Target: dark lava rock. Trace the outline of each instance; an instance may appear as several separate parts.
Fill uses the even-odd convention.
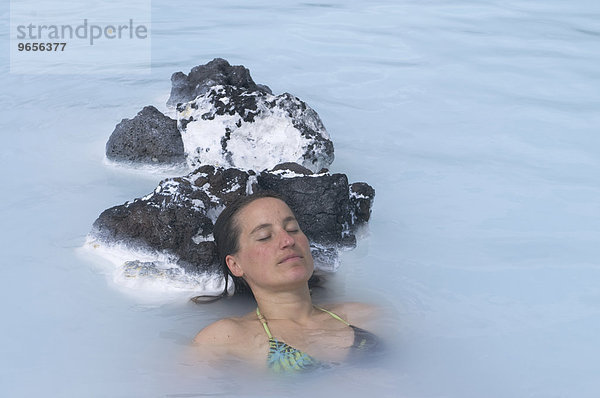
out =
[[[363,182],[357,182],[350,185],[350,201],[351,209],[353,209],[352,220],[352,225],[360,225],[368,222],[370,218],[372,205],[375,194],[375,190],[368,184]]]
[[[275,172],[282,171],[289,174],[291,172],[300,175],[312,175],[313,173],[312,171],[296,163],[292,162],[286,162],[277,165],[270,170],[270,172]],[[321,172],[327,172],[326,168],[326,170]]]
[[[180,103],[185,103],[194,100],[197,96],[205,94],[212,86],[219,85],[229,85],[238,87],[251,92],[255,91],[272,94],[271,90],[265,85],[256,84],[251,78],[249,70],[242,65],[232,66],[225,60],[221,58],[216,58],[206,64],[193,67],[188,75],[181,72],[174,73],[171,78],[172,86],[171,93],[167,103],[168,106],[175,106]]]
[[[183,143],[176,121],[164,115],[153,106],[146,106],[132,119],[123,119],[115,128],[106,145],[106,158],[116,161],[121,161],[156,164],[176,164],[185,162],[185,156]]]
[[[356,191],[351,190],[344,174],[314,174],[298,165],[290,164],[257,174],[251,171],[203,166],[186,176],[163,180],[153,192],[146,196],[106,210],[95,221],[92,233],[97,239],[111,243],[115,241],[149,249],[171,253],[178,256],[180,265],[190,272],[218,272],[216,251],[212,236],[214,222],[222,209],[232,201],[250,192],[262,190],[273,190],[286,198],[296,215],[303,230],[311,242],[316,266],[322,269],[330,269],[337,260],[337,247],[354,247],[355,239],[353,232],[355,227],[367,221],[375,191],[365,183],[357,183]],[[359,197],[360,202],[351,199],[352,195]]]
[[[278,171],[272,172],[263,172],[257,176],[259,190],[271,190],[281,194],[294,212],[302,229],[309,239],[321,245],[338,245],[354,247],[355,243],[355,238],[350,229],[352,221],[352,211],[350,207],[348,180],[345,174],[299,175],[295,172]]]
[[[171,178],[161,181],[158,187],[150,195],[105,210],[93,224],[93,235],[106,242],[118,241],[132,246],[175,254],[180,258],[179,265],[193,271],[215,271],[217,260],[215,247],[212,241],[212,229],[217,216],[225,205],[238,196],[245,194],[248,174],[235,169],[217,170],[211,166],[204,166],[184,177]]]

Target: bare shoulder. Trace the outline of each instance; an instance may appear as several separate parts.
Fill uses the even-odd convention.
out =
[[[265,351],[265,347],[261,346],[267,344],[264,338],[258,340],[257,336],[262,337],[254,319],[254,323],[249,317],[242,317],[238,318],[226,318],[215,322],[207,326],[198,333],[193,340],[191,346],[194,360],[214,366],[223,366],[223,364],[229,364],[226,366],[231,366],[239,361],[246,363],[249,361],[257,361],[257,358],[264,358],[259,355]]]
[[[380,312],[379,307],[368,303],[358,302],[344,302],[346,303],[327,304],[322,307],[329,310],[330,310],[351,324],[362,328],[367,327],[378,318]]]
[[[207,326],[198,333],[193,340],[193,344],[197,346],[216,347],[230,347],[235,345],[239,340],[243,339],[245,333],[244,322],[241,318],[224,318]]]

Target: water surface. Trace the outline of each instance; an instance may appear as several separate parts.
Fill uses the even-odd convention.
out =
[[[1,385],[7,396],[108,397],[255,396],[322,396],[491,397],[596,397],[600,391],[597,375],[600,344],[599,234],[600,110],[600,8],[597,2],[578,0],[574,2],[486,1],[337,1],[322,3],[257,1],[185,2],[152,1],[152,66],[150,74],[28,75],[8,74],[8,57],[3,57],[1,105],[4,144],[0,152],[3,173],[1,298],[4,304]],[[164,111],[172,73],[206,63],[216,56],[249,67],[255,81],[269,85],[274,93],[291,92],[318,111],[334,142],[336,158],[331,171],[346,173],[351,181],[368,181],[377,191],[372,220],[357,249],[343,254],[341,270],[331,278],[324,300],[371,300],[386,309],[380,333],[387,338],[394,356],[371,369],[344,369],[307,382],[264,380],[254,387],[213,372],[191,372],[183,354],[195,332],[215,319],[246,308],[223,301],[204,306],[189,304],[185,295],[120,289],[104,266],[79,251],[95,218],[106,208],[149,193],[169,173],[131,171],[104,163],[104,146],[115,125],[151,103]],[[0,37],[8,45],[8,8],[4,8]]]

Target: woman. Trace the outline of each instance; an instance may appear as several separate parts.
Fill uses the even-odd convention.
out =
[[[251,290],[257,302],[256,310],[241,317],[223,319],[208,326],[197,334],[194,343],[204,351],[203,355],[211,354],[220,358],[231,356],[277,371],[312,369],[330,363],[341,362],[358,353],[376,345],[375,336],[357,326],[364,326],[373,313],[372,308],[364,304],[348,303],[320,307],[313,305],[308,285],[314,266],[307,238],[301,230],[293,213],[284,201],[276,194],[263,192],[245,197],[225,209],[215,223],[214,234],[221,262],[230,274],[245,281]]]

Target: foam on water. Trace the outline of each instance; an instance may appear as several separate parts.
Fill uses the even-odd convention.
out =
[[[111,283],[121,291],[147,301],[164,302],[174,300],[180,300],[198,295],[217,296],[224,291],[225,283],[223,275],[219,274],[189,274],[184,269],[177,265],[177,257],[171,254],[158,251],[152,251],[117,243],[107,244],[88,235],[84,246],[79,249],[83,257],[90,258],[97,258],[95,262]],[[228,294],[234,294],[233,280],[229,277]]]
[[[120,173],[132,175],[141,178],[150,178],[154,179],[158,176],[160,178],[165,178],[175,176],[185,175],[189,172],[189,168],[184,164],[155,164],[126,162],[119,162],[111,160],[104,156],[102,162],[104,166],[111,168]]]

